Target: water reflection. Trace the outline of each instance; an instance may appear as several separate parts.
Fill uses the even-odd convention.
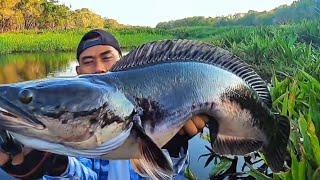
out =
[[[75,55],[72,53],[38,53],[40,54],[32,53],[27,53],[23,54],[0,55],[0,84],[7,83],[12,83],[24,81],[44,78],[49,76],[64,75],[75,75],[74,67],[71,65],[75,66]]]

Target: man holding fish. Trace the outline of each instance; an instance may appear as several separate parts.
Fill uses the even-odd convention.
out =
[[[71,177],[93,174],[87,171],[93,169],[99,173],[89,178],[121,178],[99,175],[109,171],[109,164],[105,164],[85,159],[81,163],[74,163],[82,158],[75,159],[71,157],[82,157],[98,159],[130,159],[130,164],[139,175],[151,177],[153,179],[171,179],[175,174],[177,168],[160,148],[167,148],[171,156],[183,148],[182,153],[187,155],[184,145],[188,137],[179,134],[187,133],[185,125],[195,116],[206,117],[201,120],[209,129],[210,141],[213,151],[218,154],[225,155],[244,155],[257,151],[263,153],[266,162],[273,172],[286,171],[285,162],[290,131],[290,122],[288,118],[272,111],[272,99],[266,83],[250,66],[228,51],[212,45],[196,41],[186,40],[167,40],[148,43],[137,48],[126,55],[118,62],[114,64],[108,73],[103,73],[108,70],[92,68],[89,63],[98,64],[93,60],[100,59],[106,59],[116,57],[111,55],[112,49],[102,49],[101,53],[94,53],[81,56],[83,48],[87,50],[106,41],[101,38],[93,37],[79,46],[79,57],[85,57],[83,65],[88,64],[91,73],[101,73],[103,74],[89,74],[71,78],[54,78],[20,83],[8,84],[0,86],[0,128],[5,130],[25,146],[52,153],[71,156],[67,159],[63,156],[55,156],[45,153],[44,158],[40,158],[40,165],[33,160],[27,173],[31,174],[43,171],[51,175],[64,175]],[[10,138],[1,147],[3,151],[15,155],[18,149]],[[8,172],[18,172],[26,174],[26,167],[22,168],[7,163],[2,167]],[[77,69],[78,73],[86,73],[87,68],[81,65]],[[119,175],[129,174],[126,179],[141,178],[130,176],[133,169],[129,168],[128,172]],[[83,168],[83,163],[93,168]],[[196,123],[191,122],[192,127],[197,127]],[[172,149],[171,147],[180,147],[177,151]],[[128,168],[119,168],[123,170]]]
[[[31,179],[43,177],[44,179],[67,178],[73,178],[77,177],[81,179],[138,179],[142,178],[133,169],[129,160],[106,160],[83,158],[77,158],[54,154],[26,148],[22,148],[22,152],[12,157],[8,154],[4,152],[0,152],[0,164],[8,173],[17,178],[27,179]],[[77,51],[77,57],[79,65],[76,67],[77,75],[88,74],[98,74],[108,72],[115,63],[120,59],[122,55],[120,47],[116,39],[109,33],[102,30],[92,30],[85,34],[79,44]],[[183,179],[184,166],[188,163],[188,140],[199,132],[204,128],[207,117],[202,115],[191,117],[180,130],[163,148],[171,156],[173,163],[180,162],[174,166],[174,170],[177,175],[175,179]]]

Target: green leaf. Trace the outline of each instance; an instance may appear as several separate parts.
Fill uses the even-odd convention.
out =
[[[282,107],[281,115],[286,115],[288,110],[288,97],[289,99],[288,95],[289,97],[289,92],[284,93],[286,94],[284,97]]]
[[[287,97],[287,93],[283,94],[273,101],[273,105],[275,105],[279,103],[283,100],[286,95]]]
[[[227,159],[221,159],[220,163],[216,164],[218,165],[213,166],[213,168],[210,174],[210,176],[217,176],[217,175],[225,173],[230,167],[232,165],[232,161]]]
[[[316,92],[311,92],[310,95],[312,95],[309,99],[309,114],[308,112],[309,117],[312,117],[315,128],[317,130],[316,133],[316,134],[320,132],[319,127],[320,129],[320,109],[318,104],[320,101],[320,99],[315,98],[318,97]],[[320,90],[319,93],[317,94],[320,94]],[[318,118],[318,122],[317,120]]]
[[[206,162],[204,167],[207,167],[209,164],[214,158],[215,157],[214,154],[211,154],[208,158]]]
[[[298,177],[299,180],[305,180],[306,178],[306,163],[304,158],[302,158],[298,165],[299,170]]]
[[[311,85],[312,83],[319,92],[320,90],[320,82],[316,79],[304,71],[300,70],[304,75],[306,77],[311,81]]]
[[[295,154],[293,154],[295,153],[291,151],[291,172],[293,179],[294,180],[298,178],[299,176],[299,163],[297,159]]]
[[[300,113],[300,116],[298,120],[299,126],[300,131],[303,139],[304,148],[306,153],[307,159],[311,160],[313,157],[313,151],[311,145],[310,139],[307,133],[308,127],[307,123],[304,117]]]
[[[312,177],[312,180],[318,180],[320,176],[320,167],[318,167],[315,171]]]
[[[252,167],[250,164],[246,163],[246,164],[250,169],[249,175],[255,178],[255,179],[264,180],[270,180],[271,178],[260,172]]]
[[[189,180],[196,180],[197,179],[195,175],[191,170],[189,167],[185,170],[184,174],[185,178]]]
[[[310,119],[310,121],[308,121],[308,136],[310,137],[311,145],[314,155],[314,158],[318,166],[320,166],[320,147],[318,138],[315,133],[315,128],[313,123]]]
[[[291,173],[291,171],[287,171],[289,172],[278,173],[274,173],[273,175],[275,179],[276,176],[277,179],[288,180],[292,180],[293,179]]]

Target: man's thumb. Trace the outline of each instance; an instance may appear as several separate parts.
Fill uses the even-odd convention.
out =
[[[0,153],[0,166],[2,166],[9,161],[9,155],[5,153],[1,152]]]
[[[11,164],[13,165],[17,165],[21,164],[24,160],[24,153],[22,153],[24,152],[20,153],[13,157]]]

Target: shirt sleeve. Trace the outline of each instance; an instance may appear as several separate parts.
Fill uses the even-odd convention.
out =
[[[189,154],[189,153],[188,149],[184,150],[182,147],[178,157],[173,157],[169,156],[169,153],[166,149],[162,149],[162,150],[166,156],[170,157],[171,162],[173,167],[173,179],[176,180],[185,180],[184,173],[189,164],[190,159]]]
[[[47,176],[47,175],[42,178],[45,180],[70,179],[88,180],[103,179],[111,179],[137,180],[142,179],[133,169],[131,164],[129,160],[103,160],[97,159],[81,158],[68,157],[69,163],[66,171],[60,176]]]
[[[94,180],[98,179],[97,173],[92,169],[94,161],[90,159],[84,158],[86,159],[82,159],[86,162],[81,162],[81,159],[78,159],[74,157],[68,157],[68,166],[65,172],[60,176],[49,176],[47,175],[43,176],[43,180],[49,180],[66,179],[70,179],[89,180]]]
[[[107,179],[128,179],[133,180],[146,179],[150,178],[143,178],[134,171],[132,166],[129,160],[109,160],[111,161],[105,160],[96,159],[68,157],[68,166],[65,172],[60,176],[50,176],[46,175],[42,177],[45,180],[72,179],[86,180]],[[169,157],[172,162],[174,170],[174,179],[177,180],[184,179],[184,171],[189,162],[188,150],[185,154],[181,152],[177,158]],[[169,156],[169,153],[165,150],[163,150],[166,155]]]

